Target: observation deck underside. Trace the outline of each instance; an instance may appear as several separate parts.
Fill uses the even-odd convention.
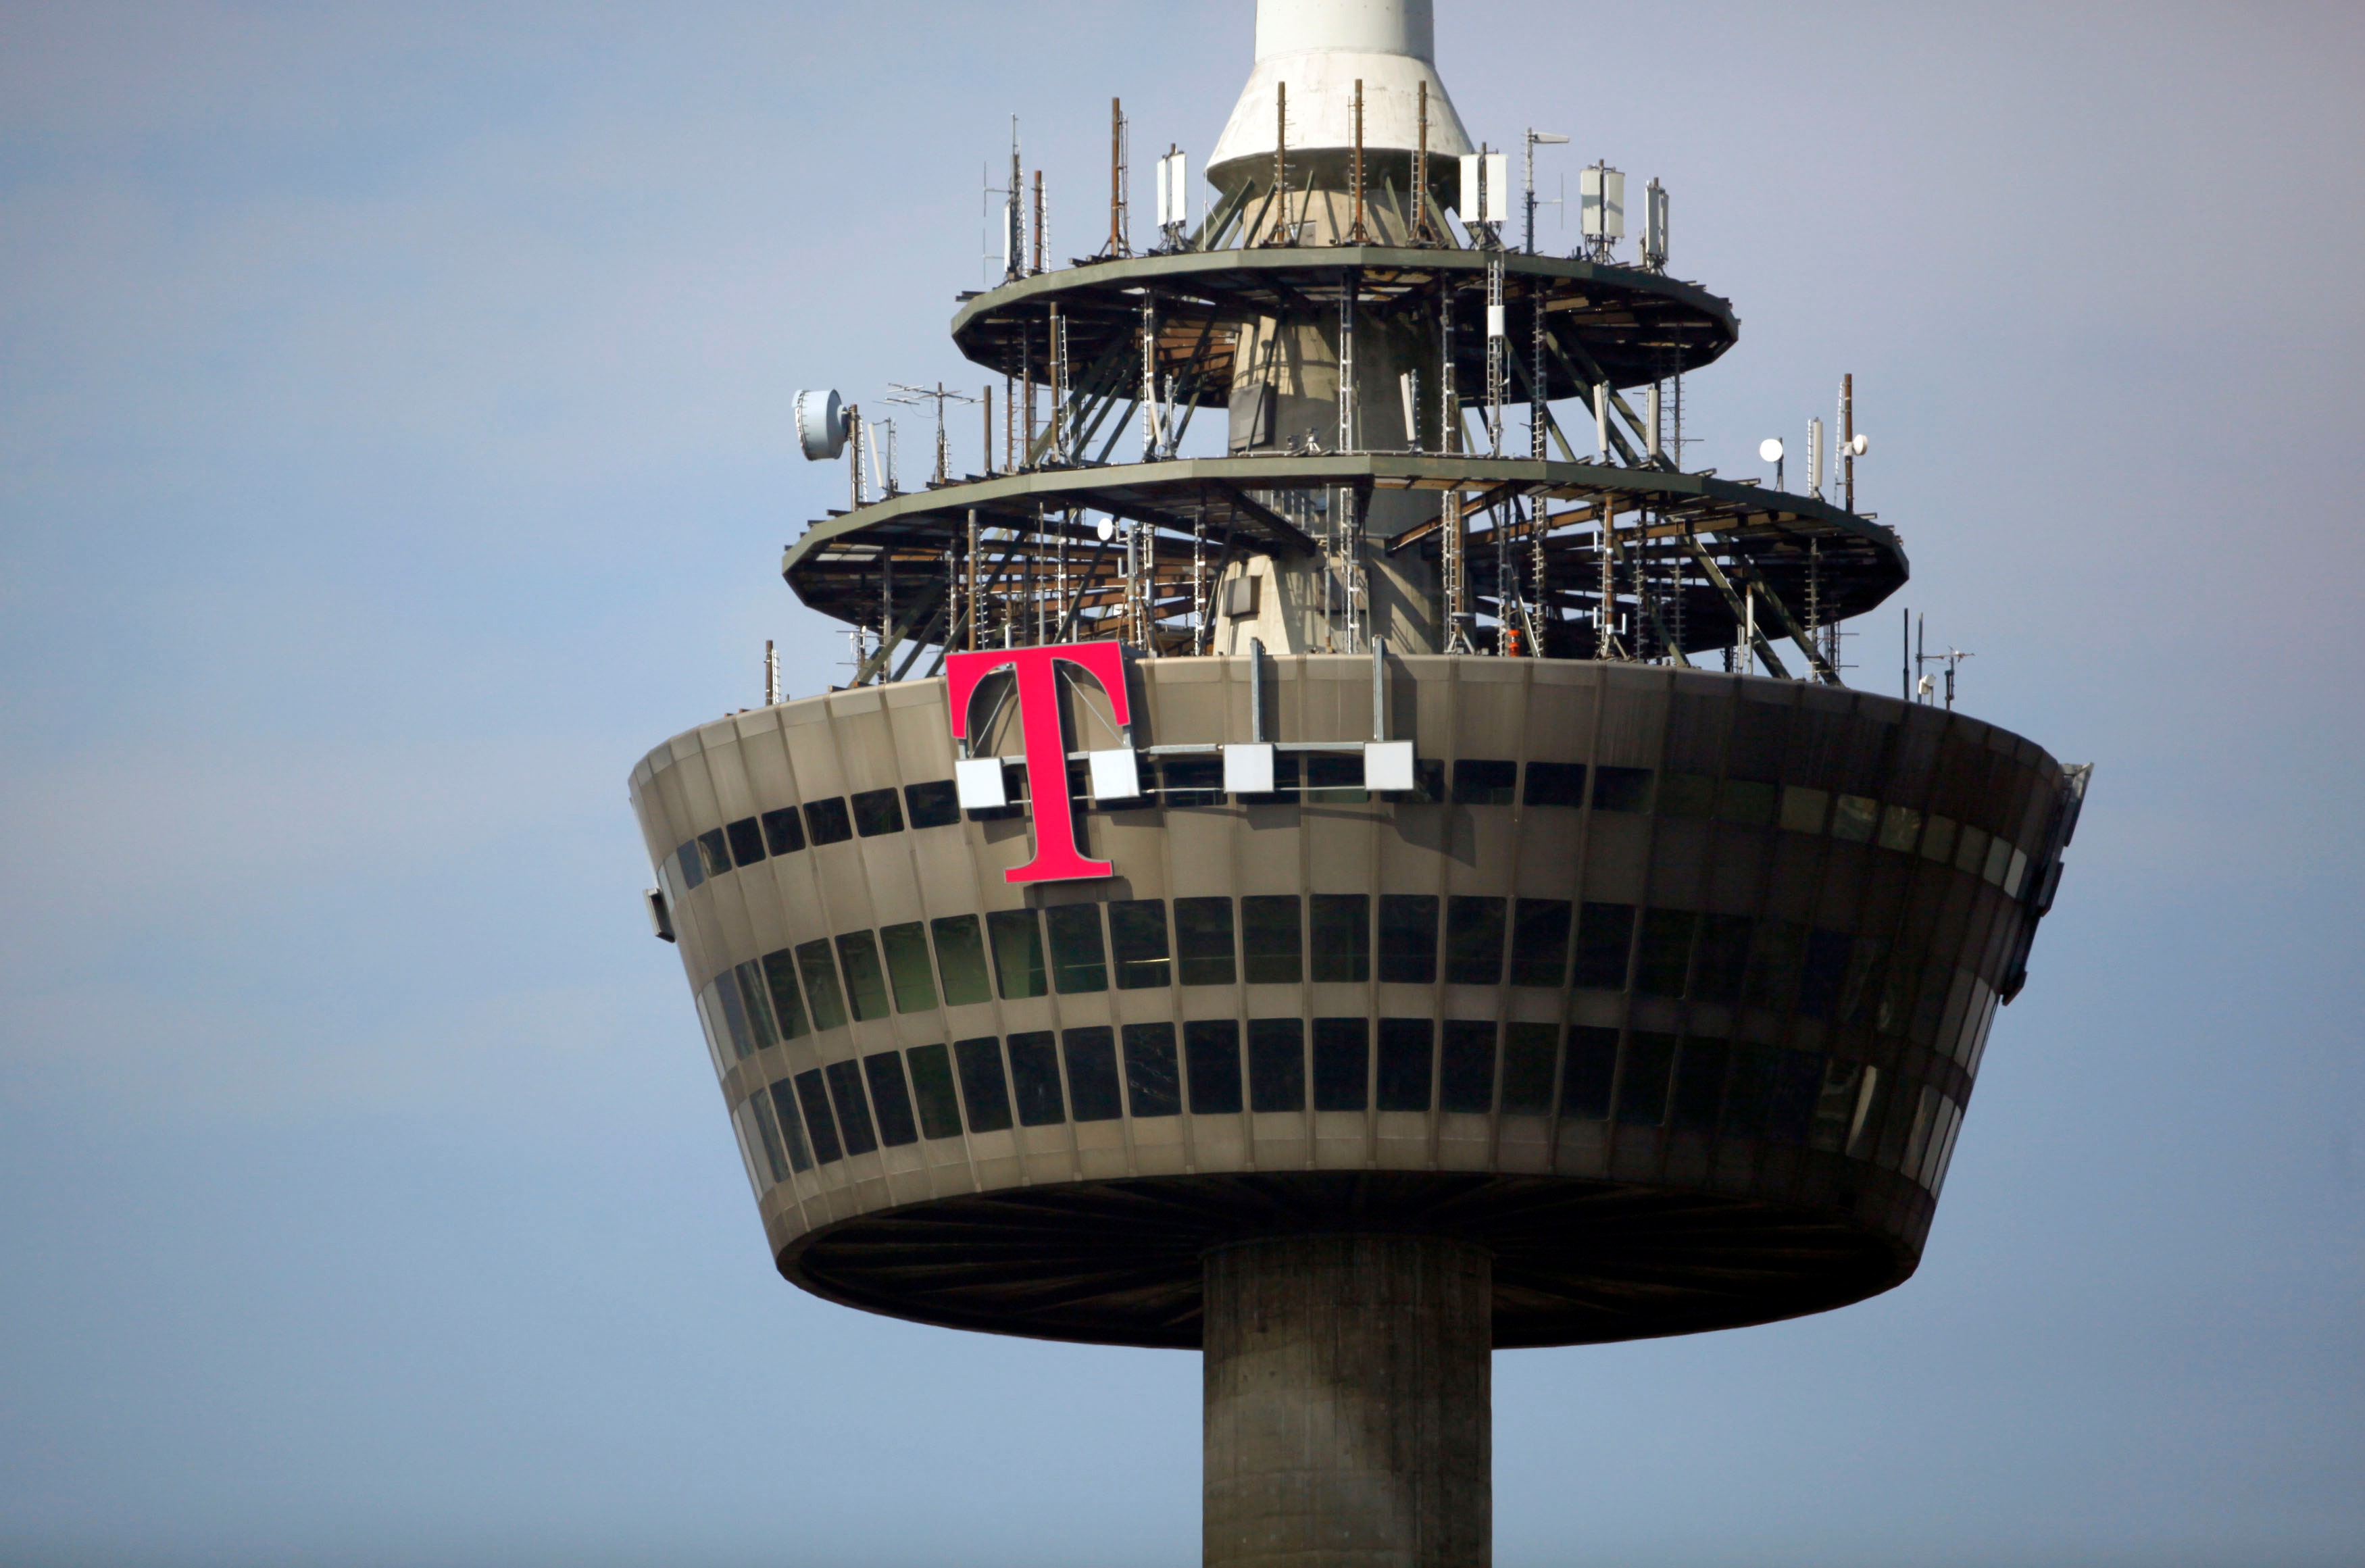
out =
[[[1288,1173],[1070,1183],[935,1201],[848,1220],[798,1238],[777,1260],[785,1278],[831,1301],[935,1325],[1080,1342],[1196,1350],[1202,1342],[1202,1256],[1211,1246],[1248,1238],[1318,1233],[1405,1233],[1449,1236],[1489,1249],[1494,1258],[1494,1344],[1499,1349],[1605,1342],[1745,1326],[1828,1310],[1897,1286],[1914,1271],[1916,1252],[1835,1207],[1811,1207],[1634,1184],[1485,1173]],[[1911,1207],[1913,1236],[1928,1224],[1928,1196],[1887,1178],[1863,1199]]]

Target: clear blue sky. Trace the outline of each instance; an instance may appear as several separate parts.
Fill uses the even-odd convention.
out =
[[[1250,6],[0,6],[0,1560],[30,1564],[1188,1564],[1197,1562],[1198,1363],[1183,1354],[1070,1349],[902,1326],[809,1300],[773,1275],[673,954],[646,936],[625,773],[649,745],[757,697],[762,639],[781,639],[794,692],[841,679],[842,638],[787,595],[777,555],[841,482],[796,458],[786,421],[795,386],[978,378],[947,346],[953,292],[979,282],[979,176],[1014,110],[1052,185],[1059,252],[1089,251],[1109,95],[1125,95],[1140,148],[1208,149],[1249,65]],[[2365,1560],[2365,1112],[2359,392],[2365,17],[2355,6],[1524,6],[1440,0],[1440,65],[1474,136],[1565,131],[1548,176],[1598,156],[1673,190],[1675,268],[1736,300],[1742,346],[1690,386],[1691,461],[1743,476],[1857,375],[1865,503],[1904,532],[1933,638],[1966,646],[1965,705],[2099,771],[2026,994],[2001,1015],[1921,1275],[1889,1296],[1810,1322],[1624,1348],[1505,1353],[1496,1367],[1500,1563],[2320,1565]],[[1864,682],[1894,689],[1895,621],[1880,614],[1851,647]]]

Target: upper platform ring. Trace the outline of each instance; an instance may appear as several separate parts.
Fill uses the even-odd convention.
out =
[[[1041,377],[1048,309],[1056,304],[1064,320],[1072,376],[1125,353],[1136,366],[1144,291],[1155,293],[1160,324],[1159,369],[1182,377],[1184,399],[1208,408],[1225,405],[1232,379],[1232,339],[1239,326],[1264,316],[1334,317],[1339,292],[1352,277],[1367,314],[1384,318],[1451,292],[1463,309],[1455,337],[1456,371],[1484,380],[1485,347],[1484,297],[1489,259],[1502,255],[1515,348],[1530,340],[1525,310],[1541,295],[1553,353],[1546,367],[1548,398],[1589,396],[1588,363],[1621,388],[1710,364],[1737,341],[1739,321],[1728,301],[1691,283],[1648,271],[1570,258],[1466,249],[1306,245],[1171,252],[1091,262],[1026,276],[965,298],[951,325],[954,341],[969,360],[998,372],[1016,373],[1023,353]]]

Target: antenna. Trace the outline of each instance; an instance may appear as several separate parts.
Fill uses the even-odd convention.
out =
[[[1654,177],[1646,187],[1643,233],[1642,241],[1642,262],[1646,270],[1662,273],[1665,272],[1668,251],[1668,193]]]
[[[1122,110],[1120,98],[1112,96],[1112,143],[1110,231],[1104,254],[1112,258],[1130,256],[1127,217],[1127,191],[1128,184],[1126,145],[1127,121]]]
[[[965,394],[949,390],[941,383],[931,388],[896,383],[890,384],[892,390],[904,395],[885,399],[891,404],[916,406],[925,403],[934,403],[936,417],[935,449],[932,486],[942,486],[949,482],[949,451],[945,421],[946,404],[950,403],[972,403],[980,400]],[[892,426],[890,422],[890,493],[895,493],[892,479]],[[988,463],[991,459],[989,436]]]
[[[779,662],[773,639],[767,639],[765,644],[764,667],[764,706],[779,705],[782,700]]]
[[[1294,227],[1289,220],[1288,168],[1286,151],[1287,113],[1286,83],[1276,83],[1276,137],[1272,187],[1270,201],[1274,209],[1273,218],[1263,243],[1272,246],[1288,245],[1295,241]]]
[[[1169,153],[1158,160],[1158,221],[1168,250],[1180,251],[1186,247],[1185,230],[1188,225],[1189,189],[1186,154],[1171,143]]]
[[[1412,213],[1407,241],[1414,246],[1432,246],[1442,242],[1429,212],[1428,134],[1429,129],[1427,81],[1423,79],[1418,84],[1417,110],[1417,145],[1412,172]]]
[[[1775,489],[1779,492],[1784,487],[1784,474],[1783,467],[1785,454],[1784,444],[1778,438],[1767,438],[1760,443],[1758,451],[1761,460],[1774,465],[1776,470]]]
[[[1538,145],[1560,145],[1568,143],[1569,138],[1556,133],[1541,132],[1530,127],[1525,133],[1524,205],[1525,216],[1525,251],[1530,254],[1536,253],[1535,218],[1538,203],[1534,187],[1535,149]]]
[[[1820,418],[1811,418],[1808,425],[1808,463],[1810,470],[1809,495],[1821,499],[1824,481],[1824,425]]]
[[[1480,151],[1460,157],[1460,191],[1457,206],[1464,225],[1482,244],[1494,249],[1500,246],[1499,225],[1503,219],[1508,181],[1508,154],[1487,151],[1483,143]]]
[[[1347,240],[1350,244],[1366,244],[1370,242],[1365,218],[1364,104],[1362,78],[1354,81],[1352,115],[1351,222]]]
[[[1580,171],[1580,230],[1588,259],[1599,262],[1613,261],[1616,241],[1624,235],[1624,174],[1599,162]]]

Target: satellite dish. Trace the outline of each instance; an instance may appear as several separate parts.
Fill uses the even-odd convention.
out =
[[[794,420],[801,448],[807,460],[818,461],[836,458],[843,454],[847,436],[847,424],[843,402],[835,389],[821,390],[800,390],[795,397]]]
[[[1115,526],[1113,519],[1104,516],[1096,525],[1097,537],[1105,543],[1114,537]]]
[[[1785,453],[1784,443],[1778,439],[1770,437],[1760,443],[1759,454],[1762,460],[1768,463],[1779,462],[1783,457]]]
[[[1868,437],[1862,433],[1855,433],[1847,443],[1847,449],[1854,456],[1864,456],[1868,451]]]

